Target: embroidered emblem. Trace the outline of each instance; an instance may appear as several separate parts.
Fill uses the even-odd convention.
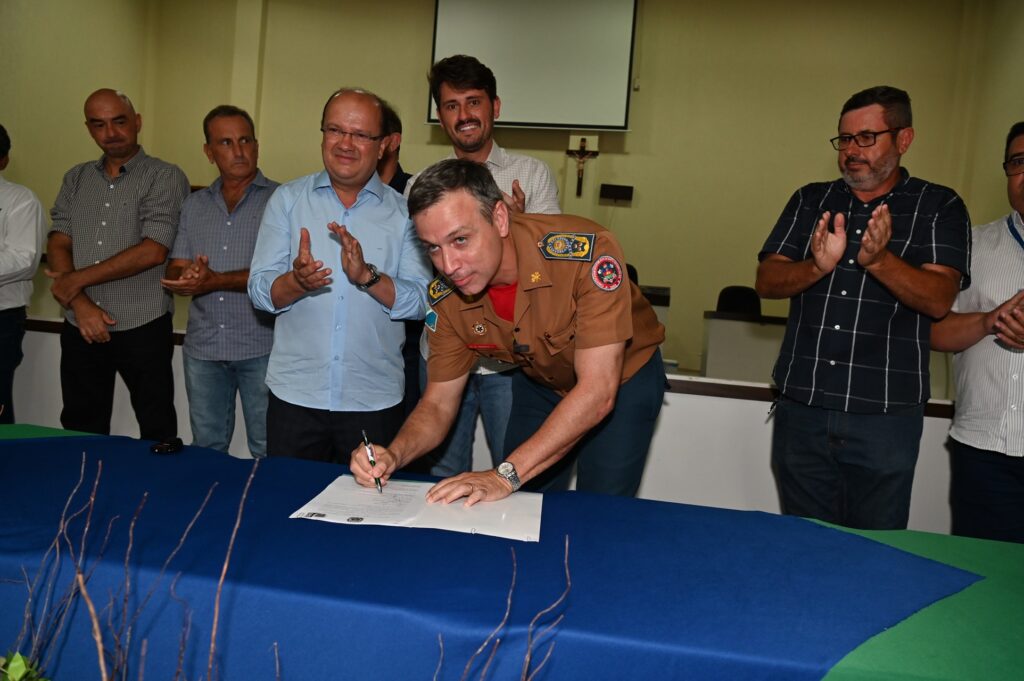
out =
[[[477,322],[473,324],[473,331],[478,335],[483,335],[486,333],[487,329],[486,325],[481,322]]]
[[[591,272],[592,279],[598,288],[607,291],[614,291],[621,285],[623,277],[621,267],[615,258],[611,256],[603,255],[593,264]]]
[[[436,311],[432,309],[428,309],[425,315],[424,322],[426,327],[432,332],[436,332],[436,328],[438,319],[438,315]]]
[[[427,290],[428,298],[430,305],[435,305],[447,296],[454,290],[443,277],[439,276],[431,281]]]
[[[549,232],[538,245],[544,257],[550,260],[564,260],[590,262],[592,258],[592,246],[595,240],[595,235],[587,233],[555,232]]]
[[[532,283],[536,283],[540,281],[541,277],[540,273],[539,272],[535,272],[531,274],[531,281]]]

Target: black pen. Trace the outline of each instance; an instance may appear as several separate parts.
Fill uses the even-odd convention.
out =
[[[375,467],[376,463],[373,447],[370,442],[364,429],[362,431],[364,446],[370,465]],[[379,477],[375,477],[374,480],[378,493],[382,493],[382,485]]]

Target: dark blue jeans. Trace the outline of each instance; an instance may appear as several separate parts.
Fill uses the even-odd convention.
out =
[[[782,397],[775,410],[772,449],[772,465],[778,488],[783,513],[812,518],[859,529],[905,529],[908,521],[912,485],[923,426],[923,404],[886,414],[857,414],[808,406]]]
[[[950,438],[947,443],[951,456],[951,484],[952,534],[957,535],[1024,543],[1024,458],[1006,455],[1002,453],[979,449]]]
[[[22,348],[22,342],[25,332],[26,308],[22,307],[12,308],[0,311],[0,424],[14,424],[13,389],[14,372],[23,359]]]
[[[552,467],[523,486],[529,491],[551,491],[568,489],[574,463],[577,469],[576,490],[623,496],[635,496],[641,480],[656,422],[662,405],[666,382],[661,354],[658,350],[637,373],[619,388],[615,406],[611,413],[580,440],[574,449]],[[514,372],[512,380],[513,403],[505,440],[505,457],[537,431],[562,399],[559,394],[533,381],[520,372]]]

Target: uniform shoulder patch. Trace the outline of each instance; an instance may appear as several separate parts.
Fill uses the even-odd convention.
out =
[[[427,290],[428,298],[430,305],[436,305],[454,290],[444,277],[438,276],[429,283]]]
[[[614,291],[621,285],[623,278],[622,269],[617,260],[613,257],[609,255],[602,255],[594,263],[591,270],[591,276],[593,281],[598,288],[605,291]]]
[[[590,262],[593,256],[592,252],[596,234],[590,233],[560,232],[548,232],[538,244],[543,256],[550,260],[561,260]]]

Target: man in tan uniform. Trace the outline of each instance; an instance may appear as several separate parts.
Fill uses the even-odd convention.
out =
[[[377,464],[371,467],[365,456],[352,456],[352,472],[361,484],[372,485],[438,445],[453,421],[469,374],[479,354],[522,367],[514,383],[512,413],[505,442],[505,461],[493,470],[460,474],[439,483],[428,493],[428,500],[450,502],[465,496],[467,505],[504,498],[528,480],[534,489],[558,489],[567,486],[573,461],[578,463],[577,490],[632,496],[637,491],[666,384],[658,345],[664,340],[664,329],[637,287],[627,279],[622,251],[611,233],[593,222],[572,216],[511,215],[487,168],[469,161],[449,158],[422,172],[409,195],[409,208],[419,236],[441,276],[427,290],[431,306],[425,319],[431,338],[427,391],[390,446],[377,448]]]

